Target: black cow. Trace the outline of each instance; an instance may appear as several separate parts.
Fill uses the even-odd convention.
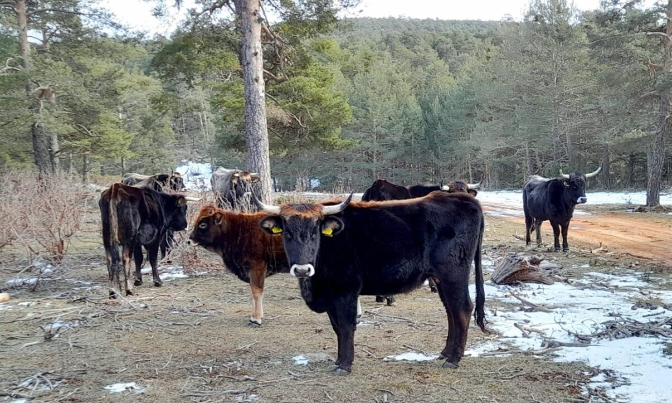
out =
[[[568,251],[567,234],[569,225],[575,206],[587,202],[587,198],[585,193],[586,179],[593,177],[600,172],[601,166],[596,171],[585,175],[581,173],[563,174],[560,169],[561,178],[550,179],[535,175],[530,177],[523,189],[523,205],[526,227],[526,246],[531,243],[531,232],[536,230],[537,245],[541,247],[541,235],[540,228],[543,221],[550,221],[554,234],[554,251],[560,251],[559,235],[562,230],[563,244],[563,251]]]
[[[110,296],[115,297],[113,290],[123,291],[120,275],[123,267],[126,295],[131,295],[133,291],[130,268],[132,255],[134,257],[136,268],[134,285],[138,286],[142,284],[141,268],[143,260],[142,245],[147,250],[155,287],[161,286],[162,282],[158,275],[157,258],[159,246],[167,230],[180,231],[187,228],[186,214],[188,197],[181,195],[158,192],[149,187],[134,187],[116,183],[102,193],[99,202],[101,213],[103,240],[107,258],[111,291]],[[123,248],[120,256],[118,246]]]
[[[128,173],[123,176],[122,180],[122,184],[130,186],[142,187],[145,186],[151,187],[155,190],[160,191],[166,191],[169,189],[176,192],[181,191],[185,189],[184,183],[180,173],[174,172],[176,173],[166,174],[162,173],[153,175],[145,175],[134,173]]]
[[[327,312],[338,340],[338,357],[334,370],[339,374],[349,374],[354,357],[354,338],[358,295],[388,295],[412,291],[431,276],[439,279],[439,293],[448,317],[449,329],[447,341],[441,355],[446,361],[443,366],[453,368],[457,366],[464,353],[470,319],[473,307],[468,288],[472,260],[475,264],[477,298],[475,316],[477,324],[485,331],[484,292],[481,262],[481,246],[484,228],[484,218],[479,202],[473,197],[459,193],[434,192],[423,198],[398,201],[350,203],[352,195],[340,204],[332,206],[317,204],[285,204],[281,206],[264,205],[255,198],[255,203],[265,212],[271,214],[260,221],[261,228],[272,234],[281,234],[291,274],[299,278],[301,294],[309,308],[318,313]]]
[[[384,179],[378,179],[365,191],[362,197],[361,201],[373,201],[400,200],[427,196],[430,192],[442,190],[451,193],[455,193],[459,192],[468,193],[475,197],[480,186],[480,182],[476,184],[471,184],[461,181],[452,182],[447,185],[413,185],[405,187],[393,184]],[[387,301],[387,305],[391,306],[395,304],[395,300],[393,295],[387,296],[376,296],[376,302],[383,302]],[[431,278],[428,280],[431,292],[438,292],[435,279]]]
[[[231,170],[220,167],[211,175],[211,183],[216,202],[219,208],[226,208],[238,211],[242,211],[255,210],[255,206],[250,203],[246,198],[245,194],[253,191],[258,186],[259,180],[259,175],[255,173],[246,172],[235,169]]]

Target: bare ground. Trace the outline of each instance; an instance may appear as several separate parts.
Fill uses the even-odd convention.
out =
[[[366,326],[359,326],[356,336],[356,357],[352,375],[342,378],[329,372],[336,349],[336,340],[326,315],[311,312],[300,298],[295,279],[280,274],[267,280],[265,299],[265,320],[261,329],[248,328],[250,308],[249,286],[228,273],[206,251],[198,251],[199,259],[191,259],[188,271],[205,273],[164,283],[164,288],[153,288],[150,281],[137,289],[137,295],[120,301],[109,301],[103,253],[95,219],[91,219],[67,262],[33,286],[24,286],[8,289],[5,282],[14,278],[26,264],[19,256],[1,255],[0,289],[5,288],[12,299],[0,307],[0,399],[10,395],[36,401],[116,401],[121,398],[147,402],[192,401],[325,402],[441,402],[452,401],[525,402],[582,402],[589,398],[580,394],[581,388],[596,371],[584,365],[554,363],[548,356],[514,353],[506,357],[484,356],[464,358],[457,370],[441,369],[441,361],[413,362],[385,362],[383,357],[416,350],[437,355],[446,341],[447,323],[439,298],[425,287],[397,298],[397,306],[389,307],[375,303],[372,297],[362,297]],[[648,262],[621,252],[621,244],[609,245],[609,251],[591,253],[602,235],[600,227],[620,233],[624,222],[606,219],[599,224],[579,222],[573,225],[596,227],[592,236],[570,229],[570,244],[575,250],[568,254],[549,253],[543,248],[534,251],[566,265],[563,274],[569,277],[582,273],[581,264],[590,262],[593,271],[633,266],[648,270]],[[512,251],[525,252],[524,243],[512,235],[524,232],[524,226],[512,218],[487,217],[485,256],[495,260]],[[104,386],[121,382],[135,382],[146,390],[142,393],[110,394]],[[494,334],[484,334],[472,324],[467,349],[498,337]],[[646,215],[636,219],[638,224],[669,225],[666,217]],[[57,320],[72,325],[48,340],[50,332],[42,329]],[[291,357],[305,355],[310,361],[307,366],[295,366]],[[486,303],[489,314],[503,307]],[[550,241],[550,232],[544,232],[544,240]],[[36,276],[25,271],[19,277]],[[601,396],[592,396],[593,401],[601,401]]]

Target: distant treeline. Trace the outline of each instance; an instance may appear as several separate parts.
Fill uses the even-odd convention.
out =
[[[487,188],[520,188],[529,174],[556,176],[559,171],[592,171],[602,165],[602,173],[591,183],[592,188],[645,188],[653,135],[660,129],[661,94],[672,87],[672,79],[661,64],[666,50],[656,32],[662,32],[659,10],[643,10],[634,2],[611,2],[602,9],[578,14],[562,0],[535,1],[522,22],[498,22],[389,19],[348,19],[328,34],[309,32],[300,24],[281,26],[287,42],[282,54],[266,53],[269,134],[273,177],[283,190],[306,186],[313,179],[318,179],[322,190],[362,189],[378,177],[405,184],[461,179],[473,182],[482,180]],[[10,168],[33,166],[35,130],[45,138],[53,169],[112,175],[132,171],[148,173],[170,170],[184,158],[234,168],[244,168],[243,93],[237,51],[239,39],[229,23],[187,23],[170,38],[143,39],[129,34],[106,36],[104,12],[88,9],[87,17],[46,15],[29,17],[29,33],[42,33],[42,37],[31,41],[31,66],[23,67],[13,11],[3,9],[0,21],[0,56],[5,67],[0,74],[1,167]],[[662,169],[664,189],[672,183],[672,158],[667,151]],[[61,1],[68,10],[81,10],[80,1]]]

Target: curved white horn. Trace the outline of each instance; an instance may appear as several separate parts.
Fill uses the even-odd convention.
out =
[[[199,198],[188,196],[184,196],[187,201],[196,202],[200,201],[203,198]]]
[[[233,176],[235,177],[239,177],[240,175],[240,173],[234,173]]]
[[[564,178],[569,178],[569,175],[563,173],[561,168],[560,170],[560,175]]]
[[[258,199],[254,193],[252,193],[252,197],[255,204],[259,209],[261,211],[271,214],[280,214],[281,208],[280,210],[280,206],[268,205],[267,205],[263,203]]]
[[[347,207],[351,200],[353,196],[354,192],[352,192],[344,201],[337,205],[329,206],[324,206],[322,209],[322,214],[326,216],[326,215],[330,215],[339,213],[341,212]]]
[[[587,174],[586,173],[586,178],[590,178],[595,176],[601,171],[601,167],[597,167],[599,168],[595,171],[591,173]]]
[[[250,176],[259,176],[259,174],[257,173],[250,173]]]
[[[482,181],[475,184],[471,184],[467,183],[468,189],[480,189]]]

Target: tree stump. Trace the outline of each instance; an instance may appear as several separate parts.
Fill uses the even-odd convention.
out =
[[[544,258],[535,256],[525,257],[520,257],[515,253],[509,253],[504,260],[501,261],[491,276],[491,280],[496,284],[500,285],[509,284],[513,284],[521,282],[528,282],[545,284],[549,285],[555,282],[549,277],[544,270],[539,267]],[[560,266],[554,265],[554,268],[559,268]]]

